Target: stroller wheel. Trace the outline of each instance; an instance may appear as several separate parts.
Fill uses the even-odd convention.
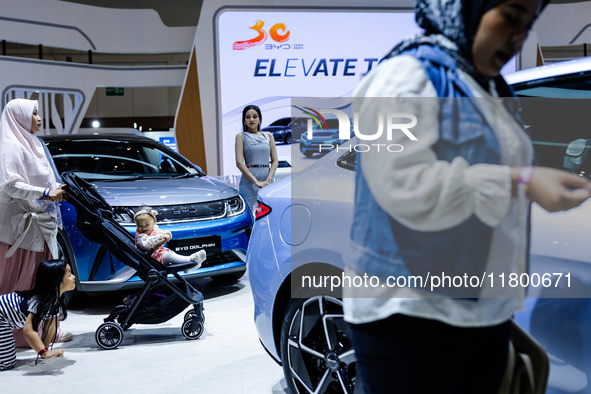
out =
[[[185,313],[183,321],[186,321],[192,318],[195,313],[194,314],[194,310],[190,310]],[[206,314],[202,313],[202,322],[205,323],[205,315]]]
[[[95,334],[95,339],[97,343],[101,348],[106,349],[115,349],[121,342],[123,338],[123,330],[119,324],[112,322],[107,322],[100,325]]]
[[[199,322],[197,326],[193,331],[192,327],[192,323],[193,325],[192,319],[189,319],[184,321],[182,326],[181,331],[183,335],[186,339],[193,340],[197,339],[202,335],[204,328],[203,322]]]

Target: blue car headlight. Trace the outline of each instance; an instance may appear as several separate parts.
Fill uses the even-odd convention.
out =
[[[226,200],[226,209],[227,217],[231,217],[236,216],[241,214],[245,211],[246,207],[246,205],[243,199],[240,195],[237,196]]]

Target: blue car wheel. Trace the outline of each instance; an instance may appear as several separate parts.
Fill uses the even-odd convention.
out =
[[[281,360],[290,393],[353,393],[356,379],[356,356],[350,339],[348,326],[343,317],[343,305],[341,300],[332,297],[322,296],[318,296],[307,299],[294,298],[290,301],[283,321],[281,333]]]

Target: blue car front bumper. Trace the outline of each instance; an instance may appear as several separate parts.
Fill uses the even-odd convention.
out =
[[[88,292],[96,292],[115,291],[130,288],[135,288],[143,286],[143,281],[135,275],[135,271],[111,255],[105,246],[88,241],[76,227],[76,213],[73,206],[64,201],[61,206],[64,229],[61,233],[61,248],[65,250],[66,257],[70,260],[75,267],[75,273],[79,282],[78,290]],[[191,240],[209,239],[213,237],[219,237],[219,244],[214,253],[205,249],[210,253],[200,269],[188,275],[182,274],[188,279],[228,274],[246,270],[246,250],[248,246],[252,225],[251,213],[247,209],[244,213],[234,217],[212,220],[194,221],[170,224],[164,223],[160,225],[161,229],[170,231],[173,235],[173,240],[181,241],[185,244],[192,244]],[[135,225],[123,225],[130,233],[135,234]]]

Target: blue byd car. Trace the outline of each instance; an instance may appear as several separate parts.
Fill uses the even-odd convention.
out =
[[[158,211],[157,221],[160,228],[171,232],[173,237],[167,246],[178,253],[188,255],[199,249],[206,249],[207,258],[200,268],[185,278],[210,277],[216,280],[237,281],[246,271],[245,256],[252,226],[251,213],[237,190],[203,173],[201,169],[164,145],[145,137],[129,135],[72,135],[46,136],[42,138],[59,174],[69,171],[90,182],[113,208],[116,220],[134,235],[135,229],[133,214],[140,206],[147,205]],[[69,203],[63,202],[61,206],[63,228],[57,236],[61,253],[71,262],[76,278],[78,291],[93,293],[140,287],[144,284],[136,275],[135,271],[113,257],[104,246],[89,242],[76,227],[76,211]]]
[[[347,141],[347,140],[339,138],[339,126],[338,119],[326,119],[326,128],[321,128],[318,123],[314,123],[313,130],[313,138],[309,139],[307,131],[301,135],[300,142],[300,150],[306,157],[310,157],[315,153],[325,153],[334,149]],[[353,136],[353,131],[351,130],[351,136]]]
[[[261,190],[259,196],[263,209],[256,220],[247,256],[247,262],[255,305],[255,322],[261,342],[271,356],[282,365],[290,393],[353,393],[356,371],[356,360],[342,315],[342,303],[338,294],[327,295],[324,287],[324,293],[316,294],[309,288],[322,283],[314,283],[302,286],[301,280],[306,272],[316,278],[341,274],[344,265],[341,252],[348,239],[353,216],[355,151],[346,149],[348,144],[356,144],[354,138],[338,150],[333,150],[304,170]],[[529,277],[538,285],[530,286],[525,310],[514,316],[517,323],[534,337],[547,351],[550,362],[550,370],[547,393],[591,393],[591,242],[591,202],[570,211],[550,214],[534,204],[532,208],[532,230]],[[586,119],[591,103],[591,59],[582,59],[515,73],[507,78],[521,97],[523,119],[533,141],[538,164],[572,172],[586,177],[591,175],[591,130]],[[559,286],[544,286],[542,274],[563,275]]]

